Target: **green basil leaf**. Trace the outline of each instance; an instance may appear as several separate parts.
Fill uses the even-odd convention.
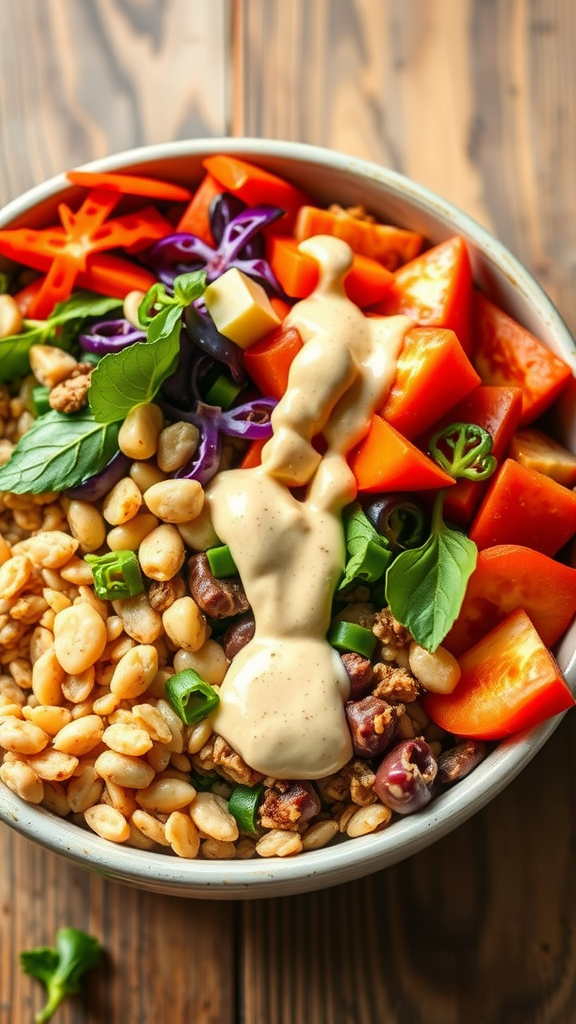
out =
[[[149,324],[147,331],[147,342],[152,343],[164,338],[168,337],[173,333],[175,326],[180,324],[182,315],[182,307],[179,305],[171,305],[164,308],[158,313],[154,317]]]
[[[115,298],[101,295],[88,291],[76,291],[66,301],[57,304],[47,323],[47,327],[55,327],[59,324],[72,320],[83,320],[87,318],[104,316],[111,311],[122,307],[122,300]]]
[[[371,542],[383,547],[389,548],[387,539],[380,535],[373,526],[358,503],[354,503],[345,519],[345,536],[346,548],[351,555],[360,550],[365,550],[367,542]]]
[[[65,490],[98,473],[110,460],[117,450],[118,428],[116,424],[97,423],[88,408],[76,414],[63,414],[53,410],[38,418],[19,441],[9,461],[0,468],[0,491],[7,491],[18,494]]]
[[[204,293],[207,282],[207,276],[205,270],[197,270],[177,276],[174,280],[174,298],[181,306],[185,306],[196,300]]]
[[[0,340],[0,382],[9,382],[14,378],[28,373],[30,368],[29,357],[29,351],[32,345],[44,341],[44,323],[40,326],[31,326],[19,334],[5,337]]]
[[[382,545],[378,545],[369,540],[364,542],[346,563],[345,572],[337,590],[342,590],[354,581],[361,581],[367,583],[371,583],[381,579],[389,564],[391,557],[391,552],[386,549]]]
[[[110,423],[123,420],[133,407],[152,400],[163,382],[175,370],[180,350],[180,312],[178,308],[178,320],[173,326],[170,334],[154,342],[138,342],[118,352],[104,356],[93,371],[88,396],[95,419],[101,423]]]
[[[424,544],[418,548],[409,549],[399,554],[388,569],[386,580],[386,599],[395,618],[409,629],[416,642],[429,651],[434,652],[448,633],[459,613],[469,578],[476,565],[477,547],[465,534],[442,524],[440,528],[434,530]]]

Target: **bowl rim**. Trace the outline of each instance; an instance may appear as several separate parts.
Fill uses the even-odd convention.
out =
[[[183,860],[174,856],[112,844],[39,806],[27,804],[0,782],[0,820],[42,846],[106,877],[161,893],[205,899],[242,899],[294,894],[325,888],[380,870],[421,851],[471,817],[504,789],[532,759],[557,728],[562,714],[531,730],[501,742],[464,781],[436,797],[422,812],[399,820],[385,831],[286,858],[221,861]],[[82,169],[94,171],[119,171],[182,157],[201,157],[213,153],[229,153],[263,162],[285,160],[305,167],[311,163],[354,179],[358,176],[383,189],[383,202],[388,195],[399,199],[443,222],[466,240],[499,275],[507,276],[526,302],[536,313],[576,372],[576,348],[567,327],[543,289],[521,263],[489,231],[442,196],[395,171],[366,160],[323,147],[281,140],[229,137],[181,140],[135,148],[83,164]],[[74,188],[62,172],[11,200],[0,212],[0,226],[6,226],[48,200]],[[576,686],[576,655],[571,641],[559,645],[564,674],[573,690]]]

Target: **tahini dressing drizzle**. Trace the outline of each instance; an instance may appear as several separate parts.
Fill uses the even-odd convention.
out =
[[[291,365],[288,388],[272,414],[273,435],[264,448],[260,468],[225,471],[215,477],[207,495],[215,531],[231,550],[256,620],[255,637],[235,657],[221,686],[220,703],[211,723],[253,769],[277,778],[313,779],[329,775],[343,766],[353,755],[344,710],[350,684],[339,655],[324,639],[330,624],[332,599],[343,570],[345,553],[341,509],[355,498],[356,485],[345,454],[366,434],[374,410],[381,406],[395,374],[396,359],[405,334],[413,324],[407,317],[367,318],[345,295],[342,281],[352,262],[352,251],[346,243],[331,236],[315,236],[299,246],[319,262],[319,283],[312,296],[294,305],[286,321],[297,328],[305,344]],[[312,439],[322,432],[328,447],[323,457],[312,447]],[[292,493],[291,488],[306,488],[304,496]]]

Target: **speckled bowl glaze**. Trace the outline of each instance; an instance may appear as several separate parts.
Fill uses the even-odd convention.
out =
[[[25,804],[0,782],[0,819],[34,842],[104,876],[144,889],[177,896],[205,899],[255,898],[295,894],[343,883],[387,867],[419,851],[461,824],[498,794],[527,765],[558,726],[558,717],[535,729],[501,743],[469,777],[433,801],[425,810],[399,821],[381,833],[338,843],[327,848],[284,859],[255,859],[247,861],[191,861],[115,845],[36,806]],[[380,166],[328,150],[294,143],[253,139],[212,139],[175,142],[124,152],[87,165],[87,169],[101,171],[132,170],[188,184],[200,181],[202,158],[213,152],[234,153],[286,177],[315,195],[321,203],[337,201],[346,206],[361,203],[384,220],[419,232],[435,243],[458,233],[467,240],[476,284],[576,369],[576,349],[565,324],[538,284],[516,259],[482,227],[442,198],[418,184]],[[77,193],[62,174],[24,194],[0,211],[0,226],[41,226],[53,219],[58,202]],[[556,649],[556,657],[572,689],[576,686],[576,626],[574,622]],[[567,444],[576,451],[576,416],[566,412],[564,427]]]

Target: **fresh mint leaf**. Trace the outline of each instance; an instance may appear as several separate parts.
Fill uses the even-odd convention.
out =
[[[431,534],[421,547],[406,550],[399,554],[389,567],[386,578],[386,599],[395,618],[410,631],[416,642],[433,653],[448,633],[459,613],[469,578],[475,568],[477,555],[476,545],[463,533],[447,526],[440,515],[444,496],[441,491],[434,514]]]
[[[118,428],[116,424],[96,422],[93,415],[87,408],[76,414],[63,414],[53,410],[38,418],[19,441],[9,461],[0,468],[0,490],[20,494],[60,491],[74,486],[103,469],[117,451]]]
[[[123,420],[133,407],[152,400],[163,382],[175,370],[180,350],[180,323],[178,318],[169,335],[154,341],[138,342],[116,353],[108,354],[102,358],[92,373],[88,397],[96,421],[100,423],[111,423]]]
[[[82,978],[85,973],[98,965],[102,957],[102,947],[94,937],[80,930],[72,928],[62,928],[56,933],[56,947],[40,947],[20,953],[20,962],[23,970],[28,974],[41,980],[47,988],[47,1002],[43,1009],[35,1015],[35,1024],[46,1024],[52,1017],[66,996],[80,992]]]

